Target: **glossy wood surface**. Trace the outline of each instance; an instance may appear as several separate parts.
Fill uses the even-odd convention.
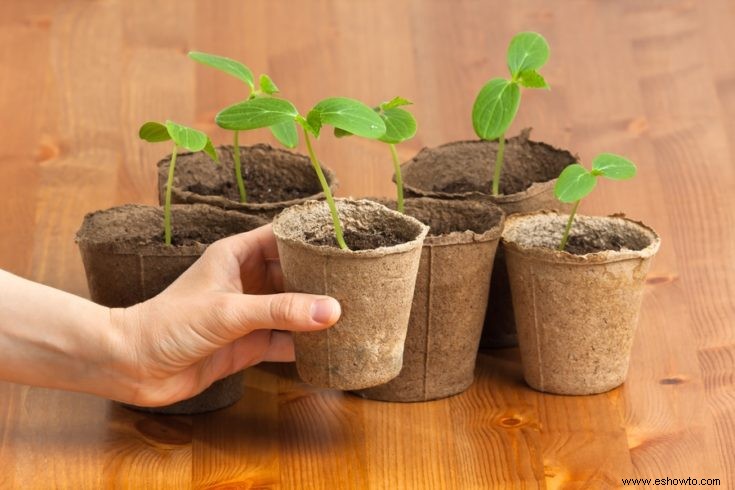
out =
[[[394,404],[366,401],[338,392],[314,389],[298,381],[290,366],[266,365],[248,369],[246,397],[230,410],[196,417],[158,417],[136,413],[91,396],[0,383],[0,488],[208,488],[359,489],[616,488],[624,477],[668,477],[721,478],[721,488],[735,487],[735,170],[735,30],[735,3],[730,0],[406,1],[272,1],[5,0],[0,9],[0,268],[83,296],[88,292],[73,236],[85,212],[127,202],[155,203],[155,163],[167,150],[137,141],[137,127],[144,120],[170,118],[211,132],[219,144],[229,140],[211,121],[218,109],[243,97],[239,82],[189,61],[185,54],[192,49],[221,53],[247,62],[256,73],[267,72],[300,108],[329,95],[345,95],[376,102],[399,94],[412,100],[421,131],[414,140],[398,148],[404,161],[423,147],[474,137],[469,116],[474,94],[488,78],[505,74],[504,53],[508,39],[520,29],[543,32],[553,50],[544,72],[552,91],[526,91],[514,130],[533,125],[534,137],[571,150],[587,161],[600,150],[626,154],[639,164],[639,177],[627,183],[604,183],[583,206],[583,213],[624,212],[653,226],[664,240],[648,281],[627,384],[609,393],[585,398],[537,394],[523,383],[516,349],[481,354],[474,387],[461,396],[424,404]],[[340,195],[392,195],[389,150],[378,143],[323,137],[317,144],[321,157],[341,178]],[[245,142],[271,141],[266,131],[245,135]]]

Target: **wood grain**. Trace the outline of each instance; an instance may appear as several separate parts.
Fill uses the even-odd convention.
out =
[[[582,206],[585,213],[625,212],[654,226],[664,239],[649,279],[627,384],[609,393],[590,397],[563,397],[538,394],[523,384],[517,350],[486,352],[479,357],[475,385],[460,397],[420,404],[393,404],[362,400],[349,394],[316,389],[299,382],[291,365],[262,365],[248,370],[244,400],[223,412],[195,417],[150,417],[93,397],[0,383],[0,488],[348,488],[353,489],[617,488],[625,477],[673,477],[721,478],[721,489],[735,486],[735,212],[732,190],[735,185],[735,63],[732,57],[735,4],[729,0],[516,1],[359,1],[247,2],[38,0],[0,2],[0,183],[0,265],[3,269],[85,296],[84,272],[72,238],[85,212],[127,202],[155,203],[155,163],[166,149],[138,142],[135,131],[143,120],[172,118],[210,132],[218,143],[229,143],[229,135],[213,126],[212,117],[221,107],[244,98],[240,83],[188,61],[188,49],[216,52],[246,61],[256,73],[267,72],[302,110],[326,95],[345,95],[376,102],[399,94],[413,100],[420,129],[416,139],[398,147],[404,160],[423,147],[473,137],[469,113],[476,90],[489,78],[503,73],[506,41],[518,30],[542,31],[552,46],[552,59],[544,71],[552,91],[526,91],[514,131],[533,125],[534,137],[572,150],[587,162],[597,151],[623,152],[639,164],[640,175],[630,183],[606,183]],[[340,175],[340,195],[392,195],[390,155],[381,144],[323,138],[317,144],[318,155]],[[273,141],[266,131],[244,134],[246,142]]]

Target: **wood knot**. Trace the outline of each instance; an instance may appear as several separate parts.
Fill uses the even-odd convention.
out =
[[[675,275],[665,275],[663,276],[658,276],[650,277],[646,279],[646,284],[655,285],[663,284],[673,282],[679,278]]]
[[[40,163],[52,160],[58,158],[61,152],[60,147],[49,139],[44,136],[41,143],[37,149],[35,156],[35,160]]]
[[[520,418],[514,417],[506,417],[502,419],[501,418],[500,424],[506,427],[516,427],[522,424],[522,420]]]
[[[686,380],[681,377],[677,376],[674,376],[670,377],[664,378],[659,381],[660,384],[665,385],[676,385],[684,383],[685,381]]]
[[[148,417],[138,420],[135,424],[136,429],[145,437],[157,443],[168,445],[185,445],[191,443],[192,439],[192,425],[172,418],[154,417]]]
[[[628,133],[634,136],[639,136],[648,131],[649,127],[650,127],[647,119],[643,115],[633,119],[628,123],[627,128]]]

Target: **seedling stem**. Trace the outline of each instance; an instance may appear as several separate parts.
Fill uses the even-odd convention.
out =
[[[178,147],[174,143],[168,173],[165,196],[164,211],[164,223],[165,245],[170,246],[172,241],[171,234],[172,236],[171,225],[171,196],[174,177],[174,172],[176,161]]]
[[[349,250],[349,249],[344,240],[341,224],[334,199],[328,184],[312,146],[310,137],[306,128],[302,128],[307,149],[310,160],[325,194],[332,218],[336,240],[340,249]]]
[[[564,251],[565,247],[566,247],[569,235],[577,209],[581,201],[582,200],[577,200],[573,206],[566,226],[564,231],[560,245],[558,249],[560,251]]]
[[[500,193],[499,191],[501,174],[504,161],[505,133],[502,133],[499,137],[499,141],[494,172],[494,176],[492,184],[492,192],[494,196],[498,196]]]
[[[393,160],[397,191],[397,210],[402,213],[404,213],[404,206],[403,183],[400,163],[395,144],[389,144]]]
[[[247,196],[243,178],[242,175],[241,159],[241,155],[239,143],[239,130],[234,130],[233,146],[234,148],[233,155],[235,166],[236,180],[237,182],[240,200],[241,203],[247,203]]]

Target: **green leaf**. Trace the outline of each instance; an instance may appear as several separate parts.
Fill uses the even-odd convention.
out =
[[[496,139],[506,132],[516,115],[520,102],[520,89],[516,83],[501,78],[497,78],[488,82],[480,91],[473,105],[472,118],[474,130],[480,139],[491,140]]]
[[[306,120],[315,136],[319,136],[322,127],[322,123],[321,114],[318,110],[312,109],[307,115]]]
[[[543,76],[534,70],[526,70],[521,72],[518,78],[518,83],[524,87],[529,88],[550,88],[546,82]]]
[[[219,159],[215,149],[212,142],[210,138],[207,137],[207,142],[203,149],[204,152],[212,158],[215,162],[219,163]]]
[[[212,67],[228,74],[248,84],[251,90],[254,89],[254,79],[251,70],[243,64],[237,61],[226,57],[196,51],[192,51],[188,54],[191,59],[208,66]]]
[[[637,170],[635,164],[626,158],[612,153],[602,153],[594,158],[592,163],[593,173],[614,180],[624,180],[629,179],[635,176]]]
[[[171,137],[165,125],[154,121],[143,123],[139,130],[139,137],[144,140],[150,142],[159,142],[171,140]]]
[[[384,122],[386,127],[385,134],[379,140],[386,143],[395,144],[405,141],[411,138],[415,135],[417,128],[417,124],[415,119],[411,113],[403,109],[397,108],[385,109],[380,115]]]
[[[533,32],[522,32],[513,37],[510,43],[507,54],[507,61],[509,69],[514,79],[525,70],[538,70],[545,64],[549,56],[549,46],[546,40],[540,34]]]
[[[298,113],[295,107],[288,100],[268,97],[251,99],[228,107],[218,113],[215,120],[221,128],[233,130],[248,130],[267,127],[294,120]]]
[[[291,120],[274,125],[270,127],[271,132],[277,140],[287,148],[295,148],[298,143],[298,135],[295,122]]]
[[[266,94],[271,95],[275,94],[279,92],[278,88],[269,76],[265,74],[260,75],[259,85],[261,90]]]
[[[352,136],[353,134],[349,132],[339,128],[334,127],[334,136],[338,138],[349,137],[347,136]]]
[[[555,185],[554,192],[555,196],[561,201],[566,203],[575,202],[587,196],[594,188],[598,178],[581,165],[576,163],[568,166],[561,173]]]
[[[189,127],[181,125],[169,120],[167,120],[165,124],[169,134],[176,145],[187,150],[196,152],[204,149],[209,139],[205,133]]]
[[[376,139],[380,138],[385,133],[386,129],[385,124],[380,116],[372,109],[363,103],[353,99],[341,97],[323,99],[312,110],[309,115],[315,111],[319,113],[319,119],[321,124],[328,124],[341,129],[365,138]]]
[[[391,101],[384,102],[380,104],[380,109],[387,110],[395,108],[406,105],[412,105],[412,102],[404,98],[397,96],[390,100]]]
[[[305,118],[299,114],[295,118],[295,122],[299,125],[306,131],[317,137],[319,136],[319,131],[315,130]]]

